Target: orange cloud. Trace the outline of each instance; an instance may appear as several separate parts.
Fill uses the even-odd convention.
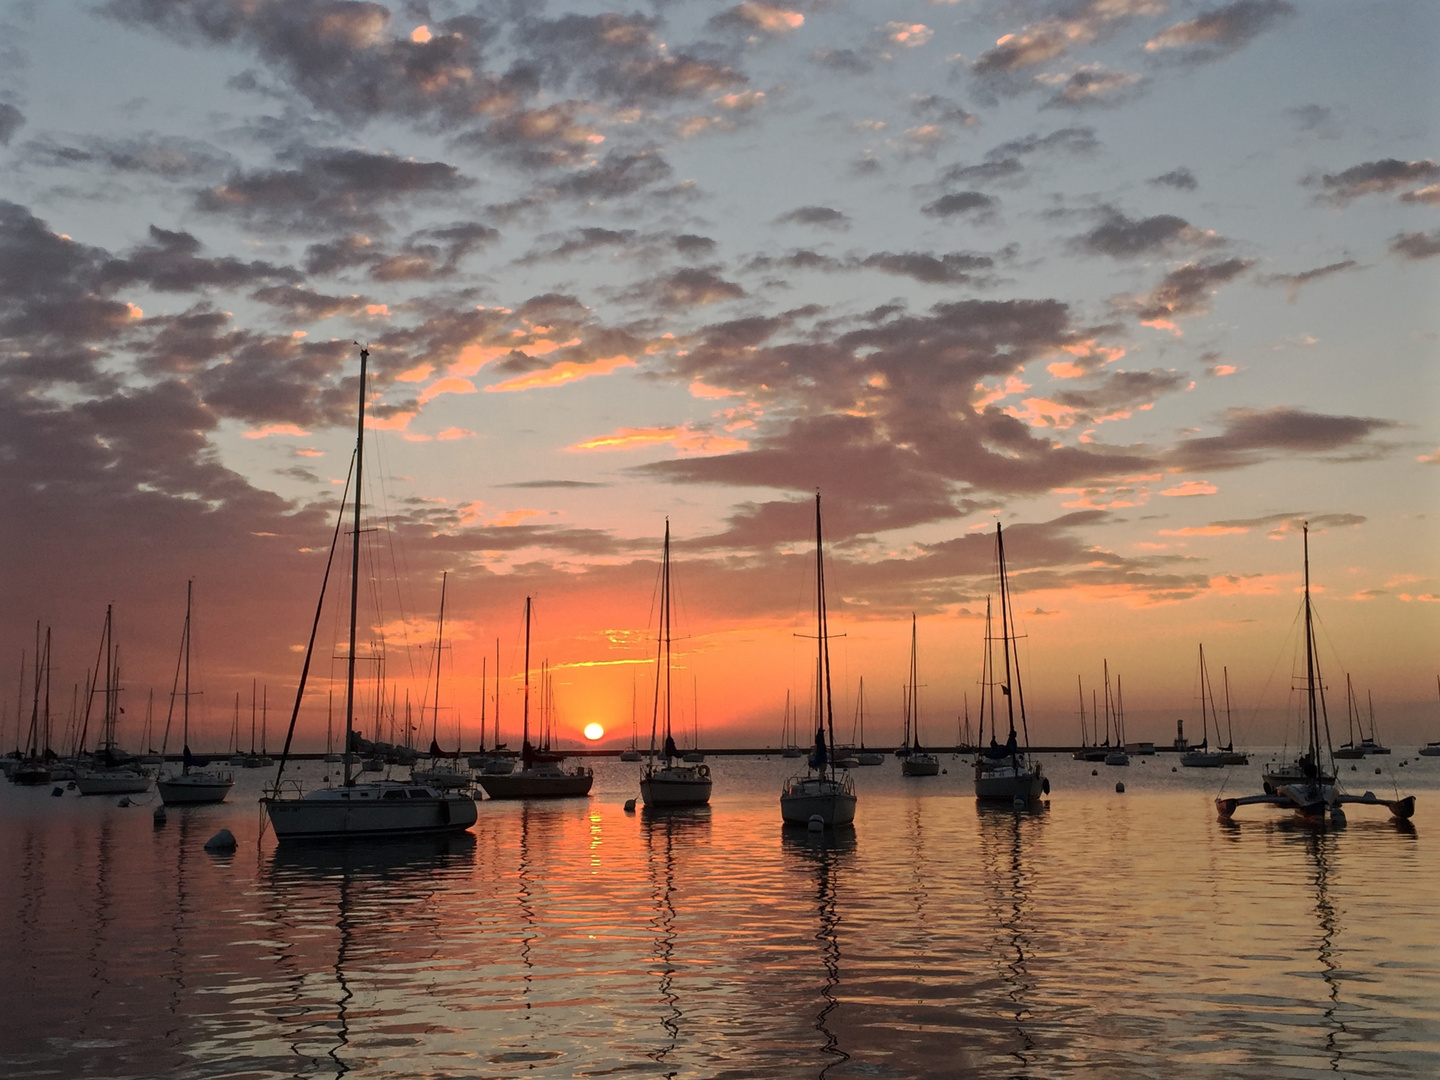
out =
[[[1220,575],[1210,579],[1210,588],[1217,594],[1226,596],[1241,595],[1275,595],[1280,591],[1281,585],[1287,582],[1294,575],[1278,575],[1254,574],[1252,575]]]
[[[467,379],[456,377],[447,377],[439,380],[428,387],[421,393],[419,400],[422,404],[426,403],[443,394],[469,394],[477,392],[475,385]]]
[[[1183,483],[1175,487],[1163,490],[1159,493],[1164,496],[1179,497],[1188,497],[1210,495],[1218,493],[1218,488],[1209,482],[1192,480]]]
[[[425,381],[434,371],[433,363],[421,363],[415,367],[400,373],[395,376],[396,381],[410,383]]]
[[[1437,449],[1434,453],[1421,455],[1416,458],[1417,462],[1425,464],[1440,464],[1440,449]]]
[[[620,368],[636,366],[635,361],[623,354],[586,363],[562,361],[549,368],[521,376],[486,388],[487,392],[508,392],[565,385],[593,376],[609,374]]]
[[[1244,534],[1250,532],[1247,527],[1235,526],[1207,525],[1196,527],[1186,527],[1176,530],[1159,530],[1159,535],[1174,536],[1214,536]]]
[[[378,417],[370,414],[366,414],[365,423],[366,428],[372,430],[405,431],[409,423],[418,414],[417,410],[407,412],[397,412],[387,417]]]
[[[1008,415],[1021,420],[1033,427],[1052,427],[1058,429],[1068,429],[1074,425],[1078,412],[1076,408],[1064,405],[1042,398],[1027,398],[1022,401],[1020,406],[1011,406],[1002,410]]]
[[[573,445],[567,449],[575,451],[627,450],[659,445],[670,444],[683,453],[715,454],[728,453],[748,449],[748,443],[743,440],[721,436],[687,426],[662,426],[650,428],[623,428],[612,434],[598,437]]]
[[[978,413],[991,404],[1008,396],[1023,393],[1031,388],[1031,384],[1025,383],[1017,374],[1006,377],[1005,384],[991,388],[980,382],[975,383],[974,390],[979,396],[972,401],[972,408]]]
[[[442,431],[435,436],[436,440],[441,441],[449,441],[467,438],[472,438],[476,437],[475,432],[456,427],[451,427]]]
[[[244,437],[251,439],[259,439],[277,435],[306,436],[310,433],[291,423],[278,423],[264,426],[244,433]]]

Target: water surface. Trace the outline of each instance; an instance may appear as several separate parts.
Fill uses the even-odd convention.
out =
[[[1440,852],[1432,838],[1440,812],[1440,758],[1385,763],[1420,800],[1413,827],[1360,807],[1343,830],[1313,830],[1258,807],[1229,827],[1217,821],[1211,801],[1219,788],[1245,794],[1258,785],[1258,767],[1220,773],[1177,770],[1165,754],[1119,770],[1047,758],[1055,792],[1047,809],[978,809],[964,762],[943,757],[944,776],[903,779],[896,762],[855,772],[860,802],[854,829],[821,836],[781,828],[777,793],[792,761],[715,758],[715,797],[708,811],[626,815],[640,766],[600,761],[589,800],[481,804],[476,828],[461,838],[280,849],[260,824],[261,771],[240,771],[229,804],[171,811],[165,828],[152,827],[150,806],[0,785],[1,1073],[6,1076],[805,1077],[1435,1077],[1440,1071]],[[1363,761],[1348,783],[1392,795],[1391,780]],[[202,843],[223,826],[240,839],[234,856],[208,855]],[[310,762],[302,770],[312,782],[328,767]]]

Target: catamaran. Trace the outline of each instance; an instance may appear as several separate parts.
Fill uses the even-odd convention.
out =
[[[816,818],[826,827],[849,825],[853,823],[857,802],[850,773],[846,770],[837,773],[834,762],[834,745],[833,704],[831,695],[827,609],[825,594],[820,496],[817,491],[815,503],[817,615],[817,666],[823,677],[818,681],[816,710],[817,728],[806,774],[789,777],[783,785],[780,797],[781,819],[788,824],[808,824]]]
[[[991,724],[990,744],[975,759],[974,770],[976,798],[983,801],[1003,801],[1026,806],[1050,791],[1049,779],[1043,776],[1040,764],[1028,758],[1028,729],[1016,645],[1011,630],[1013,619],[1001,525],[997,521],[996,540],[997,572],[1002,630],[999,642],[1002,646],[1004,681],[998,681],[993,649],[996,640],[991,633],[991,608],[987,598],[984,662],[982,666],[982,695],[980,721],[980,738],[983,743],[987,699]],[[1008,735],[1003,745],[995,738],[997,725],[995,691],[998,684],[1007,709]],[[1017,703],[1021,727],[1017,733],[1015,718]],[[1022,748],[1019,741],[1022,734],[1026,745]]]
[[[355,697],[356,649],[360,579],[361,509],[368,349],[360,349],[359,405],[353,468],[355,496],[353,514],[345,710],[346,731],[342,765],[342,784],[301,793],[296,785],[294,795],[282,792],[281,782],[291,747],[324,603],[325,590],[342,522],[337,520],[287,735],[275,779],[262,801],[278,841],[327,840],[452,833],[468,830],[478,818],[474,799],[468,794],[443,792],[428,784],[391,781],[359,782],[356,767]]]
[[[1413,816],[1415,804],[1414,795],[1385,800],[1368,791],[1359,796],[1344,793],[1337,783],[1332,757],[1326,773],[1324,759],[1328,757],[1329,729],[1313,625],[1308,554],[1308,526],[1304,525],[1304,598],[1307,750],[1285,769],[1265,772],[1263,794],[1236,798],[1217,797],[1215,803],[1219,817],[1229,820],[1241,805],[1266,804],[1293,811],[1296,815],[1311,822],[1344,824],[1344,805],[1385,805],[1397,819],[1405,820]]]
[[[672,640],[670,570],[670,532],[667,518],[664,535],[660,597],[660,624],[657,635],[656,682],[649,755],[640,785],[642,799],[646,807],[702,806],[708,804],[713,789],[709,767],[701,763],[683,764],[672,734],[672,677],[671,646]],[[657,743],[663,718],[663,743],[660,750],[661,764],[657,765]]]

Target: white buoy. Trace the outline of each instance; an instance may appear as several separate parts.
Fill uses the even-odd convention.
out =
[[[161,827],[166,824],[167,818],[165,807],[163,805],[156,807],[153,816],[153,822],[156,827]]]
[[[237,840],[229,829],[222,829],[205,842],[204,847],[206,851],[215,852],[231,852],[237,849]]]
[[[813,814],[808,820],[807,827],[810,832],[823,832],[825,825],[823,816],[819,814]]]
[[[624,812],[629,813],[634,813],[636,809],[636,800],[633,797],[624,803]]]

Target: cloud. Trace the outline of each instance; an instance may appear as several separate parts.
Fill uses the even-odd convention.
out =
[[[1333,109],[1315,104],[1301,106],[1285,109],[1286,115],[1293,120],[1298,130],[1325,139],[1335,139],[1340,137],[1341,131],[1339,124],[1335,121]]]
[[[1041,107],[1077,109],[1095,107],[1113,107],[1136,96],[1144,89],[1145,80],[1140,74],[1110,70],[1099,64],[1090,64],[1077,69],[1067,76],[1039,76],[1036,80],[1043,85],[1056,88],[1053,94]]]
[[[1285,0],[1237,0],[1237,2],[1203,13],[1194,19],[1172,25],[1146,42],[1145,50],[1154,55],[1173,56],[1176,61],[1189,64],[1206,63],[1222,59],[1241,48],[1278,21],[1295,13],[1295,8]]]
[[[282,310],[289,318],[304,321],[317,321],[343,314],[354,314],[362,310],[368,303],[368,299],[358,295],[341,296],[327,295],[295,285],[278,285],[258,289],[250,294],[251,298]]]
[[[1154,186],[1162,186],[1169,187],[1179,190],[1195,190],[1198,186],[1198,181],[1190,169],[1183,167],[1180,167],[1150,179],[1146,182]]]
[[[1163,0],[1089,0],[1083,3],[1065,6],[1060,13],[1047,16],[998,39],[995,46],[980,55],[970,67],[975,75],[995,81],[999,76],[1003,87],[1003,77],[1062,58],[1073,49],[1093,43],[1135,17],[1162,14],[1168,5]]]
[[[1416,260],[1431,258],[1440,255],[1440,228],[1427,233],[1418,232],[1399,234],[1391,239],[1389,246],[1391,252],[1407,259]]]
[[[975,211],[985,214],[993,211],[998,204],[996,199],[977,191],[966,191],[945,195],[921,208],[923,213],[931,217],[947,218]]]
[[[1368,443],[1372,436],[1395,427],[1395,422],[1378,418],[1326,415],[1288,406],[1279,406],[1269,409],[1231,408],[1224,415],[1224,429],[1221,435],[1183,439],[1165,456],[1169,466],[1188,472],[1233,469],[1253,464],[1277,452],[1308,455],[1333,454],[1339,451],[1374,456],[1375,448]]]
[[[510,392],[567,385],[583,379],[601,375],[607,375],[621,368],[635,367],[635,361],[624,354],[583,361],[563,360],[536,371],[486,387],[487,392]]]
[[[816,226],[838,230],[848,229],[850,225],[850,218],[839,210],[822,206],[803,206],[785,213],[775,220],[780,224],[790,223]]]
[[[677,426],[660,426],[641,428],[622,428],[610,434],[581,441],[569,447],[570,451],[608,451],[638,449],[667,445],[684,454],[721,454],[745,450],[748,444],[743,440],[718,434],[692,424]]]
[[[1182,218],[1172,215],[1159,215],[1137,220],[1131,219],[1111,206],[1102,209],[1103,221],[1089,232],[1073,239],[1070,246],[1084,253],[1119,259],[1150,255],[1180,246],[1206,246],[1217,242],[1213,235],[1195,228]]]
[[[1294,274],[1277,274],[1268,276],[1263,280],[1267,284],[1283,285],[1287,288],[1289,302],[1295,302],[1301,287],[1314,281],[1337,274],[1364,269],[1353,258],[1341,261]]]
[[[149,230],[152,244],[135,248],[123,258],[107,260],[100,270],[100,283],[103,287],[116,288],[142,283],[161,292],[188,292],[210,287],[221,288],[237,288],[264,281],[298,282],[302,275],[294,269],[260,261],[244,262],[231,258],[201,258],[201,243],[190,233],[165,230],[152,225]]]
[[[757,35],[784,36],[800,28],[804,22],[804,15],[799,12],[749,0],[743,2],[711,18],[708,23],[713,28],[725,30],[736,30],[747,35]]]
[[[354,149],[315,148],[292,152],[288,157],[298,159],[296,167],[234,172],[225,183],[203,191],[196,200],[197,209],[237,217],[262,230],[302,233],[357,230],[384,232],[388,226],[379,208],[395,201],[450,195],[471,185],[456,167],[442,162],[424,162]]]
[[[16,131],[25,123],[26,119],[23,113],[14,105],[4,102],[0,102],[0,145],[8,145]]]
[[[926,253],[912,252],[901,253],[879,252],[858,260],[858,265],[912,278],[923,283],[936,284],[956,284],[972,281],[974,271],[989,269],[993,264],[992,258],[964,253],[949,253],[938,256]]]
[[[610,485],[598,482],[566,480],[535,480],[499,484],[498,487],[509,488],[544,490],[549,489],[557,489],[562,490],[603,488]]]
[[[841,49],[837,50],[823,49],[811,53],[810,59],[818,65],[841,74],[854,75],[863,75],[869,73],[874,67],[875,57],[869,53],[850,49]]]
[[[715,266],[682,268],[653,278],[634,287],[627,295],[633,299],[650,301],[671,308],[686,308],[706,305],[745,297],[747,292],[739,285],[720,277]]]
[[[1406,161],[1391,158],[1361,163],[1336,174],[1324,174],[1317,178],[1307,178],[1306,183],[1313,186],[1317,184],[1324,190],[1316,197],[1316,201],[1339,207],[1345,206],[1355,199],[1368,194],[1387,194],[1402,188],[1420,185],[1440,178],[1440,165],[1430,159]]]
[[[603,158],[584,169],[573,173],[555,183],[551,189],[557,196],[588,201],[613,199],[632,194],[668,178],[672,172],[670,165],[656,148],[634,151],[611,151]]]
[[[1202,314],[1208,310],[1208,299],[1220,285],[1227,283],[1247,271],[1253,264],[1253,260],[1233,258],[1209,263],[1189,263],[1166,274],[1158,286],[1149,293],[1131,297],[1112,298],[1111,304],[1118,309],[1132,312],[1143,322],[1172,327],[1174,317]]]
[[[1163,496],[1174,497],[1188,497],[1205,496],[1217,494],[1219,490],[1215,485],[1206,481],[1192,481],[1184,482],[1172,488],[1162,490],[1158,493]]]

